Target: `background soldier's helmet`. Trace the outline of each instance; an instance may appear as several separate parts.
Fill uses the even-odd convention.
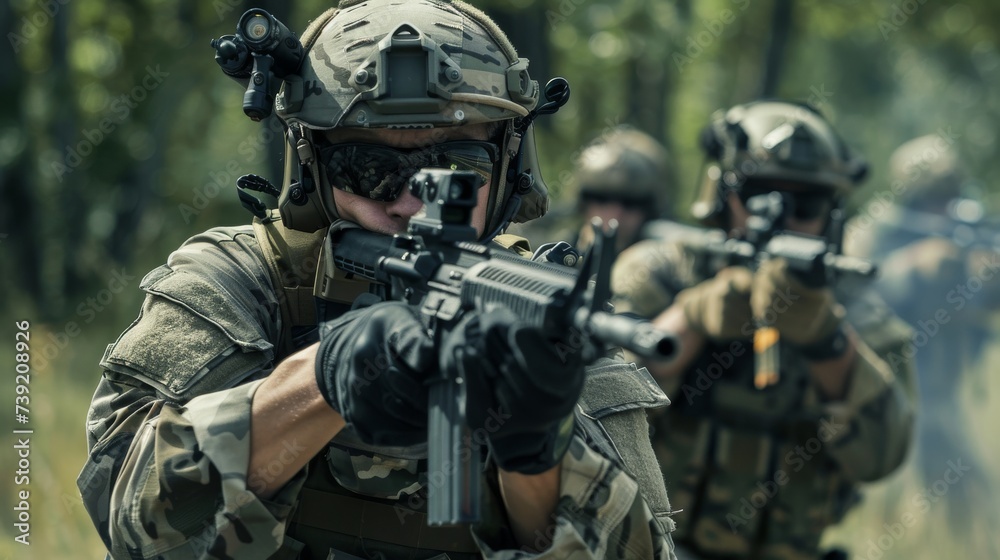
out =
[[[518,58],[512,45],[495,23],[479,10],[457,0],[413,0],[402,4],[395,0],[345,0],[316,19],[301,37],[306,53],[299,75],[286,80],[275,101],[276,112],[289,126],[287,164],[279,206],[287,227],[314,232],[338,218],[327,179],[316,162],[314,138],[326,130],[343,127],[417,129],[497,122],[495,138],[502,150],[501,162],[493,176],[486,231],[490,232],[508,221],[523,222],[542,216],[548,208],[548,192],[539,173],[531,126],[520,141],[514,134],[513,119],[526,116],[539,99],[539,85],[527,75],[528,60]],[[506,172],[521,150],[521,168],[534,180],[526,193],[524,178]],[[296,184],[299,165],[319,180],[318,189]],[[515,212],[510,203],[518,183],[524,193]]]
[[[965,179],[959,159],[948,140],[937,135],[926,135],[908,141],[896,149],[889,160],[890,172],[894,190],[900,192],[899,199],[903,204],[911,206],[942,205],[961,196],[963,183]]]
[[[672,184],[673,177],[668,154],[665,148],[651,136],[629,127],[618,127],[601,136],[598,140],[581,151],[575,163],[572,186],[576,191],[576,199],[581,205],[589,200],[614,201],[645,210],[650,218],[662,216],[668,211],[668,186]]]
[[[699,197],[692,207],[694,217],[709,225],[720,225],[726,209],[726,197],[729,192],[739,192],[745,184],[772,181],[795,183],[828,191],[833,198],[840,199],[865,178],[867,165],[863,158],[852,153],[826,119],[812,106],[795,102],[773,101],[757,101],[715,113],[701,134],[700,143],[708,161]]]

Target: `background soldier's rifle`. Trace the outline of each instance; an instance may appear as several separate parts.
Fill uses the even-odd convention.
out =
[[[750,214],[747,221],[745,239],[729,238],[722,229],[704,229],[671,222],[659,221],[649,224],[644,231],[645,237],[664,240],[681,240],[697,252],[708,257],[712,269],[717,270],[727,266],[740,265],[755,270],[765,261],[772,258],[784,258],[790,267],[806,284],[814,287],[830,285],[845,277],[872,278],[877,272],[877,266],[870,261],[841,254],[839,242],[832,242],[826,238],[784,231],[785,216],[789,205],[781,192],[773,192],[748,198],[746,206]],[[755,361],[754,385],[760,390],[779,381],[780,338],[778,331],[761,317],[755,317],[754,345]],[[832,219],[839,221],[841,215],[839,210],[834,210]],[[834,224],[832,229],[836,231],[840,225]]]
[[[675,351],[674,339],[647,322],[608,312],[609,286],[615,231],[603,232],[599,224],[594,224],[596,241],[581,270],[524,259],[505,250],[477,243],[477,232],[470,222],[481,179],[476,173],[426,169],[412,177],[408,188],[425,203],[425,214],[411,217],[407,233],[389,237],[357,228],[331,232],[323,259],[351,279],[377,283],[384,298],[402,301],[418,306],[438,345],[466,313],[485,312],[503,305],[543,332],[569,334],[573,351],[583,352],[584,364],[598,359],[608,345],[621,346],[643,357],[668,359]],[[466,423],[465,383],[454,371],[441,371],[430,388],[428,439],[428,475],[440,474],[444,484],[430,488],[428,510],[429,525],[476,522],[479,514],[480,453]],[[333,281],[333,274],[324,273],[323,284]]]

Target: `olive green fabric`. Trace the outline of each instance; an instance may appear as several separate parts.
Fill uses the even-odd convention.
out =
[[[731,340],[745,337],[747,326],[752,325],[751,290],[754,279],[753,273],[747,268],[735,266],[723,269],[714,277],[684,290],[677,294],[677,303],[683,307],[684,316],[691,328],[710,338],[720,340]]]
[[[653,446],[663,472],[677,524],[676,542],[695,558],[734,558],[795,560],[817,559],[823,530],[839,521],[855,501],[858,483],[883,478],[901,464],[910,443],[915,408],[912,364],[901,358],[913,332],[872,293],[864,290],[849,294],[835,292],[837,301],[847,306],[846,320],[857,332],[857,357],[843,401],[825,399],[810,376],[808,361],[790,344],[781,345],[779,383],[764,390],[755,389],[753,348],[751,340],[708,341],[705,349],[679,378],[658,380],[672,402],[671,407],[651,414]],[[645,317],[657,316],[684,291],[712,275],[681,241],[665,247],[663,242],[647,241],[628,249],[619,261],[630,268],[614,270],[616,306],[642,310]],[[656,283],[662,306],[652,307],[642,300],[653,290],[644,284]],[[645,283],[632,279],[639,274]]]
[[[843,321],[844,311],[835,299],[833,291],[825,287],[812,288],[807,286],[793,275],[785,259],[770,259],[762,263],[754,275],[750,301],[754,318],[774,318],[770,323],[780,333],[781,339],[797,345],[804,346],[826,339],[838,329]]]

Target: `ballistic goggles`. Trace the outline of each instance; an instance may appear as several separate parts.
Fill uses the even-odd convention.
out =
[[[357,143],[327,144],[318,148],[319,163],[325,167],[330,185],[335,188],[379,202],[390,202],[399,197],[411,177],[422,168],[433,168],[475,172],[483,178],[480,187],[488,183],[500,158],[500,150],[497,145],[484,141],[458,140],[412,149],[393,148],[382,145]]]
[[[745,205],[750,198],[760,195],[765,195],[771,192],[780,192],[784,197],[786,201],[792,201],[787,211],[787,215],[801,221],[814,220],[823,217],[827,217],[833,208],[833,198],[831,193],[816,190],[802,191],[785,190],[774,186],[762,185],[746,185],[738,192],[741,202]]]

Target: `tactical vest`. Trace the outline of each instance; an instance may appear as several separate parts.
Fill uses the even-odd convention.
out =
[[[781,346],[782,382],[763,391],[753,388],[754,361],[752,341],[709,344],[681,378],[660,384],[673,401],[670,408],[651,415],[653,448],[670,491],[671,504],[679,511],[674,541],[704,558],[770,558],[786,560],[816,560],[823,530],[839,521],[858,498],[856,488],[826,452],[827,433],[817,412],[819,405],[804,358],[788,345]],[[674,294],[715,274],[712,264],[681,244],[661,246],[643,259],[656,265],[644,285],[626,284],[640,315],[653,316],[669,306]],[[886,317],[860,317],[848,307],[848,320],[874,348],[885,347],[907,335],[904,325],[885,325]],[[838,294],[838,301],[848,301],[854,295]]]
[[[482,557],[468,526],[436,528],[427,526],[426,507],[428,488],[425,446],[373,451],[344,429],[324,451],[309,461],[307,478],[289,522],[282,548],[270,557],[275,560],[345,558],[473,559]],[[637,480],[642,493],[665,533],[674,530],[671,511],[658,467],[653,461],[645,461],[633,449],[649,449],[646,409],[662,407],[669,402],[645,369],[606,358],[588,369],[588,375],[577,413],[577,433],[594,449],[621,466]],[[266,261],[280,302],[282,319],[275,363],[316,338],[317,313],[313,296],[314,279],[326,230],[309,235],[284,228],[275,214],[254,222],[254,231]],[[482,485],[482,528],[506,528],[507,520],[493,472]],[[326,318],[346,310],[360,288],[346,280],[345,289],[325,287],[325,292],[347,293],[323,313]],[[501,235],[493,242],[524,257],[532,256],[526,240],[512,235]]]

